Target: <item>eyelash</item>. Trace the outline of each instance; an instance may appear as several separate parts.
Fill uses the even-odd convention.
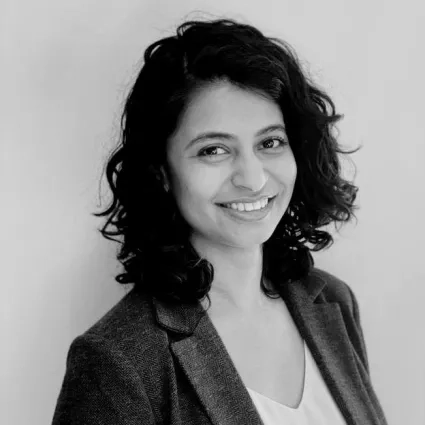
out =
[[[198,156],[204,156],[209,157],[218,156],[220,155],[205,155],[204,152],[211,149],[218,148],[225,149],[220,146],[214,145],[210,146],[209,146],[199,151]],[[270,141],[276,140],[280,142],[278,146],[276,148],[283,146],[284,146],[289,143],[284,139],[280,137],[275,137],[264,140],[263,142],[260,143],[264,143]],[[270,148],[273,149],[275,148]]]

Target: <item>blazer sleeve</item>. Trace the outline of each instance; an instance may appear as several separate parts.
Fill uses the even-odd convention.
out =
[[[66,371],[55,409],[52,425],[148,425],[154,425],[155,421],[149,400],[140,377],[135,369],[121,351],[114,347],[110,341],[96,335],[84,334],[73,341],[68,352]]]

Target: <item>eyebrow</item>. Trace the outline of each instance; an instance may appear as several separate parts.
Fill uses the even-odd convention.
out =
[[[233,140],[237,138],[236,136],[228,133],[221,132],[217,132],[211,131],[213,132],[206,132],[202,133],[190,141],[185,150],[189,149],[194,145],[202,141],[209,139]],[[258,131],[255,135],[257,137],[271,132],[280,130],[281,131],[286,132],[285,126],[281,124],[275,124],[266,127]]]

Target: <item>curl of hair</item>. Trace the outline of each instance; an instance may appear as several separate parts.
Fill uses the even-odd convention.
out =
[[[279,39],[266,37],[257,28],[228,19],[209,21],[188,21],[178,27],[176,35],[164,38],[150,45],[144,53],[144,63],[126,100],[121,121],[121,141],[106,163],[106,175],[113,197],[108,209],[93,215],[108,217],[100,231],[104,237],[121,243],[117,257],[125,270],[115,278],[121,284],[134,284],[137,289],[168,302],[179,303],[195,303],[208,295],[214,275],[213,265],[199,256],[189,241],[190,228],[181,215],[172,194],[164,190],[164,181],[159,167],[166,167],[166,145],[194,91],[205,85],[225,80],[245,89],[264,94],[279,104],[285,120],[287,134],[297,165],[297,178],[289,207],[270,238],[263,245],[263,277],[267,277],[274,287],[266,287],[263,280],[260,287],[268,297],[278,296],[286,282],[301,279],[307,275],[314,263],[310,250],[319,251],[334,243],[331,234],[320,228],[329,224],[347,222],[354,216],[357,187],[342,178],[340,161],[338,155],[352,153],[357,150],[344,152],[340,147],[332,131],[336,122],[341,118],[329,96],[313,84],[303,72],[296,54],[288,44]]]

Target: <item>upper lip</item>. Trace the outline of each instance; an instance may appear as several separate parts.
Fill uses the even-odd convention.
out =
[[[243,203],[254,203],[261,200],[266,198],[269,199],[275,196],[273,195],[261,195],[263,196],[258,196],[254,198],[244,197],[246,198],[241,198],[234,200],[223,202],[220,203],[222,204]]]

